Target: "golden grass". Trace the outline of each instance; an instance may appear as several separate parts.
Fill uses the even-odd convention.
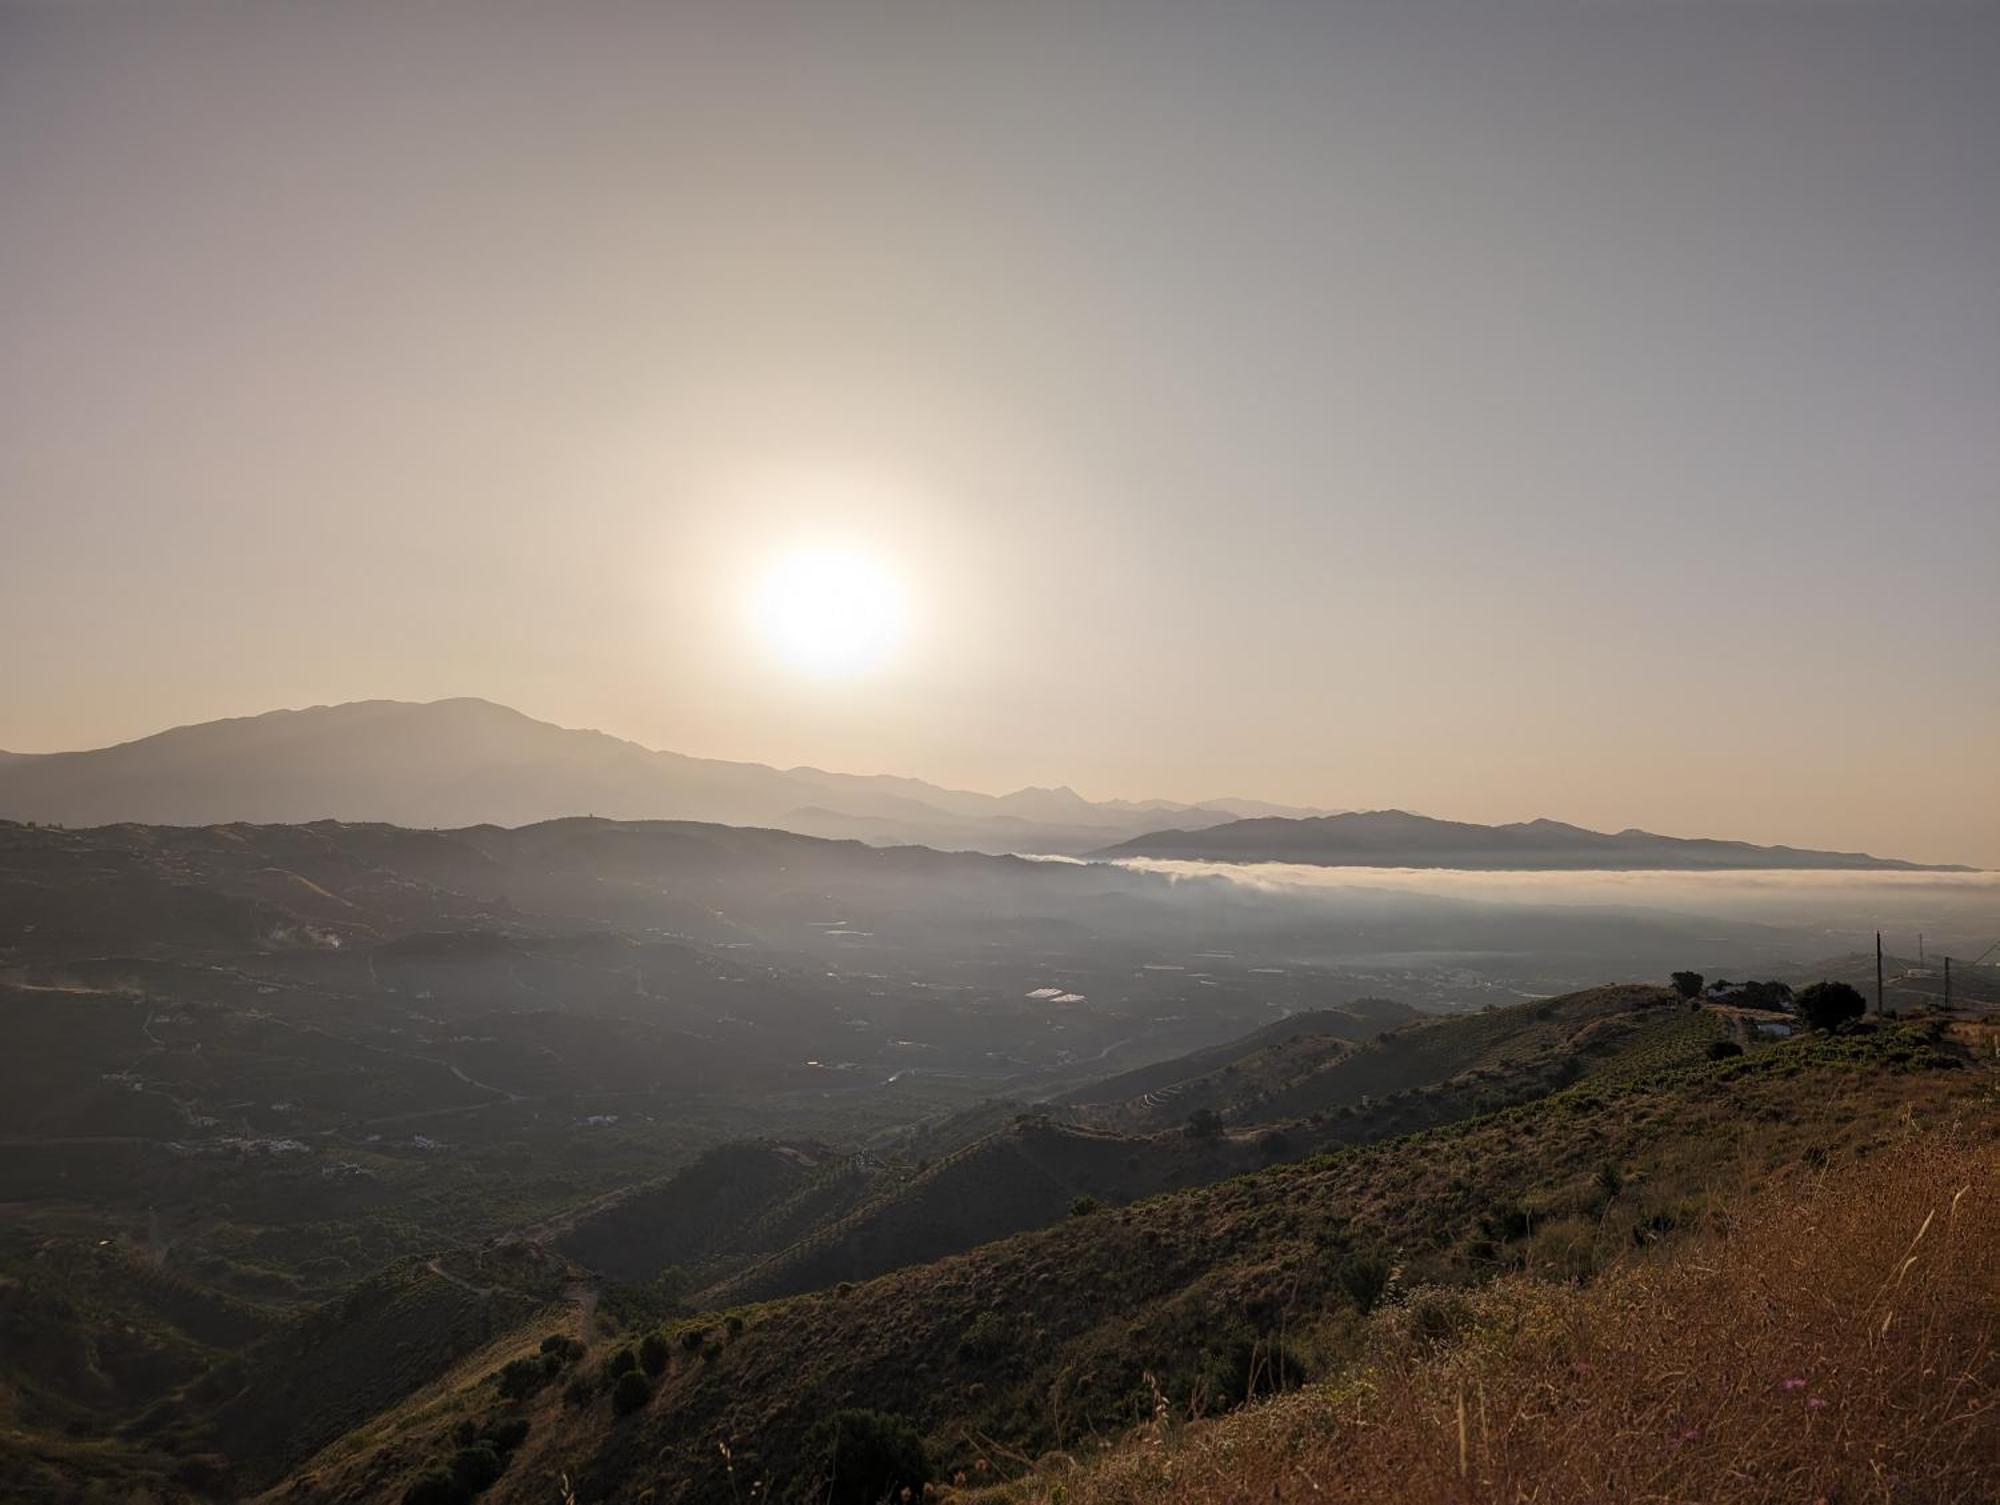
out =
[[[1570,1505],[1637,1502],[1986,1502],[2000,1497],[2000,1156],[1989,1143],[1936,1131],[1804,1185],[1790,1184],[1751,1202],[1726,1233],[1628,1263],[1582,1290],[1510,1277],[1477,1294],[1420,1293],[1379,1317],[1370,1359],[1347,1379],[1177,1432],[1163,1421],[1095,1461],[1058,1461],[996,1495],[1039,1505],[1212,1505],[1275,1501]]]

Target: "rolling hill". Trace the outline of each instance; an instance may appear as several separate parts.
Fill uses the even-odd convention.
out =
[[[1147,858],[1241,863],[1278,862],[1331,866],[1444,868],[1482,870],[1609,870],[1868,869],[1964,871],[1846,852],[1820,851],[1723,840],[1666,837],[1634,829],[1606,834],[1547,819],[1493,826],[1438,820],[1396,809],[1304,817],[1269,816],[1151,833],[1106,846],[1094,855],[1109,858]]]

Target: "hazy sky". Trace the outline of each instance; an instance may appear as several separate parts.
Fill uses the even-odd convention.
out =
[[[286,704],[473,694],[687,752],[923,776],[981,788],[1067,781],[1091,796],[1241,794],[1487,820],[1532,816],[2000,863],[2000,5],[1777,3],[1176,4],[189,5],[0,5],[0,748],[64,749]],[[908,636],[876,673],[822,680],[773,655],[752,617],[766,571],[801,543],[858,549],[903,583]]]

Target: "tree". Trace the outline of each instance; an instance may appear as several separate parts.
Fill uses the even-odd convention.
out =
[[[1223,1123],[1216,1111],[1210,1108],[1202,1108],[1195,1111],[1187,1120],[1186,1133],[1192,1139],[1219,1139],[1223,1133]]]
[[[1711,1060],[1721,1060],[1741,1056],[1743,1052],[1741,1047],[1736,1041],[1728,1039],[1717,1039],[1709,1042],[1706,1048],[1707,1057]]]
[[[918,1432],[900,1416],[861,1409],[838,1410],[814,1425],[805,1438],[806,1486],[803,1495],[826,1505],[870,1505],[906,1490],[920,1496],[929,1477],[929,1461]]]
[[[643,1407],[651,1396],[651,1389],[643,1374],[636,1369],[629,1369],[621,1373],[612,1392],[612,1402],[614,1410],[619,1416],[627,1415]]]
[[[1803,988],[1796,995],[1795,1002],[1798,1012],[1809,1026],[1816,1029],[1833,1030],[1850,1021],[1861,1018],[1866,1008],[1863,996],[1849,984],[1836,981],[1822,981]]]
[[[609,1377],[616,1379],[636,1370],[638,1366],[638,1360],[632,1349],[628,1346],[620,1349],[611,1356],[606,1365],[606,1372]]]
[[[441,1465],[436,1465],[414,1479],[403,1496],[404,1505],[460,1505],[463,1498],[458,1485],[448,1470]]]
[[[670,1353],[667,1342],[658,1331],[647,1332],[639,1347],[638,1354],[640,1364],[647,1375],[657,1377],[666,1369]]]
[[[451,1464],[451,1475],[465,1494],[477,1496],[499,1478],[505,1466],[497,1451],[490,1442],[479,1441],[458,1451]]]
[[[1690,971],[1676,971],[1670,976],[1673,985],[1683,999],[1692,1000],[1700,995],[1705,979],[1701,973]]]

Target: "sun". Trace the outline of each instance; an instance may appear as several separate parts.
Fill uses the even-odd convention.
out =
[[[775,561],[760,581],[754,600],[754,615],[771,648],[791,667],[817,676],[844,677],[875,669],[885,662],[901,642],[907,622],[904,593],[894,573],[869,554],[845,548],[809,548],[795,551]]]

